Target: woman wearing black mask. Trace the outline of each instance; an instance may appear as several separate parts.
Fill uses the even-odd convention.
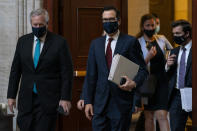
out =
[[[157,83],[155,87],[155,90],[154,94],[148,97],[144,97],[143,99],[145,119],[145,131],[154,131],[155,129],[155,117],[159,123],[160,131],[168,131],[170,130],[167,115],[167,107],[168,91],[167,78],[165,72],[165,57],[166,49],[172,49],[171,45],[165,37],[161,35],[155,35],[155,18],[151,14],[147,14],[141,17],[140,29],[140,33],[137,36],[142,49],[144,58],[149,70],[150,74],[155,76],[157,80]]]

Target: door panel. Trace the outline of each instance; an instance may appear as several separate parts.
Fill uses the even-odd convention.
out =
[[[101,20],[100,16],[101,8],[77,8],[76,13],[77,14],[76,19],[77,24],[76,31],[76,38],[74,41],[75,44],[72,46],[74,46],[75,54],[72,55],[75,56],[75,69],[78,70],[85,70],[87,57],[88,52],[91,41],[102,34],[102,29]]]

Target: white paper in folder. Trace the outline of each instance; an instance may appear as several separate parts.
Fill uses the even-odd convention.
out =
[[[192,110],[192,88],[190,87],[187,87],[180,89],[181,97],[182,109],[186,111],[187,112],[193,111]]]
[[[119,54],[117,54],[113,57],[110,71],[108,78],[108,80],[112,81],[113,82],[118,85],[120,84],[121,77],[123,76],[127,76],[131,79],[133,79],[136,75],[139,69],[139,65],[138,65],[135,63],[131,61],[125,57]]]

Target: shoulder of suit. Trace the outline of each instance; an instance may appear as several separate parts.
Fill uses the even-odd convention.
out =
[[[122,33],[121,32],[119,37],[123,37],[127,39],[136,39],[136,37],[134,37],[134,36]]]
[[[157,34],[153,36],[157,39],[165,39],[167,38],[163,35]]]
[[[160,37],[165,37],[165,36],[160,34],[157,34],[153,36]]]
[[[179,52],[180,46],[177,47],[172,49],[171,52]]]
[[[98,40],[102,40],[106,38],[106,36],[102,36],[98,37],[92,40],[94,41]]]
[[[49,31],[47,33],[47,37],[50,37],[61,40],[67,40],[65,38],[59,35]],[[29,39],[29,38],[34,36],[33,33],[29,33],[29,34],[24,35],[18,38],[21,40],[24,39]]]
[[[51,37],[57,40],[61,40],[65,41],[66,39],[62,36],[52,32],[48,31],[47,34],[48,37]]]
[[[26,34],[20,37],[19,36],[19,40],[27,39],[28,38],[33,37],[33,33],[28,33],[30,34]]]
[[[123,43],[134,44],[135,44],[137,40],[137,42],[138,42],[137,38],[131,35],[120,33],[120,36],[118,37],[121,37],[121,40],[126,42]]]
[[[119,37],[121,37],[126,40],[136,40],[136,37],[129,35],[121,33],[120,33]],[[92,40],[92,43],[95,43],[96,41],[96,43],[104,40],[105,41],[106,40],[106,36],[100,36],[102,37],[98,37]]]
[[[95,43],[96,45],[96,43],[105,42],[106,38],[106,36],[100,36],[102,37],[98,37],[92,40],[91,43]]]

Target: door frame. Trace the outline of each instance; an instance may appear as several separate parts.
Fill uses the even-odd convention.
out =
[[[58,18],[60,14],[59,13],[59,8],[58,10],[59,5],[60,5],[62,4],[58,1],[60,0],[43,0],[43,6],[48,12],[50,17],[48,29],[51,31],[59,34],[60,33],[59,30],[60,26],[59,28],[59,18]],[[126,33],[127,35],[128,31],[128,0],[121,0],[121,10],[120,8],[121,12],[120,11],[121,15],[121,19],[122,23],[123,23],[125,24],[120,26],[122,26],[122,32]]]

